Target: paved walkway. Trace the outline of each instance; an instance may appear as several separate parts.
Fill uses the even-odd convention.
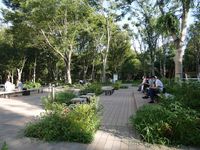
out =
[[[144,143],[140,142],[138,136],[135,131],[131,127],[129,121],[129,117],[136,112],[137,108],[148,102],[147,100],[141,99],[141,93],[137,92],[137,88],[129,87],[129,89],[122,89],[115,91],[113,95],[107,96],[102,95],[100,98],[100,102],[102,103],[103,107],[103,113],[101,126],[95,135],[94,141],[90,144],[71,143],[67,142],[51,143],[40,141],[34,139],[23,137],[22,130],[24,127],[25,123],[29,122],[35,116],[40,114],[44,110],[41,108],[40,97],[44,95],[38,94],[25,97],[15,97],[10,99],[6,99],[0,98],[0,147],[5,140],[8,144],[9,150],[146,150],[153,149],[151,150],[160,149],[174,149],[162,146],[158,146]]]

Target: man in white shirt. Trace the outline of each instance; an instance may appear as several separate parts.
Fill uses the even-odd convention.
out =
[[[15,87],[9,80],[6,80],[5,85],[5,91],[8,92],[13,91]]]
[[[154,101],[156,94],[161,93],[159,92],[163,92],[163,87],[164,89],[163,83],[155,76],[151,77],[153,78],[154,81],[155,79],[155,86],[154,87],[150,87],[149,91],[149,95],[151,99],[152,100],[148,103],[154,103]]]

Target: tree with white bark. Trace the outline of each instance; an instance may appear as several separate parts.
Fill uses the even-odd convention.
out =
[[[75,50],[76,50],[77,38],[80,30],[84,29],[87,24],[88,19],[90,14],[93,12],[91,8],[87,3],[87,1],[75,0],[77,1],[71,0],[50,0],[52,1],[46,0],[29,0],[20,3],[21,11],[24,18],[25,18],[24,23],[34,31],[40,34],[40,37],[43,37],[42,42],[48,46],[64,61],[66,70],[66,82],[72,84],[71,74],[71,70],[72,56]]]
[[[163,32],[167,32],[167,34],[172,36],[176,49],[176,53],[174,58],[175,66],[175,76],[176,80],[178,80],[182,79],[183,75],[183,58],[186,44],[187,28],[188,19],[189,13],[193,7],[194,8],[197,4],[198,3],[194,0],[182,0],[174,1],[176,0],[171,1],[165,0],[158,0],[157,3],[162,13],[162,15],[159,22]]]

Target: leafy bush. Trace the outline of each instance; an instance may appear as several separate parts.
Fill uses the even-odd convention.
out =
[[[112,85],[115,90],[117,90],[122,86],[122,82],[121,81],[117,81]]]
[[[41,86],[41,84],[36,82],[35,83],[33,82],[27,82],[22,86],[25,88],[29,89],[36,88],[40,88]]]
[[[30,123],[26,126],[25,133],[26,136],[31,137],[37,138],[48,141],[68,141],[79,142],[88,143],[92,141],[95,132],[99,126],[100,121],[98,113],[98,104],[96,98],[92,103],[88,104],[74,105],[67,106],[64,104],[59,104],[55,102],[51,104],[51,109],[49,112],[48,110],[42,115],[34,122]]]
[[[101,84],[97,83],[91,83],[93,84],[88,84],[81,92],[81,94],[94,93],[97,95],[100,95],[102,92],[102,88]]]
[[[131,117],[131,121],[135,127],[139,132],[142,138],[146,141],[151,143],[166,144],[177,144],[192,145],[199,146],[200,144],[200,122],[199,113],[189,108],[185,108],[180,102],[174,100],[172,101],[166,99],[162,101],[160,105],[147,105],[142,107],[137,111],[136,115]]]
[[[171,131],[171,127],[166,121],[169,116],[170,116],[170,112],[158,105],[146,105],[142,107],[136,112],[136,116],[132,116],[131,118],[131,122],[133,123],[135,127],[139,132],[143,140],[148,142],[151,143],[155,143],[164,144],[169,143],[169,140],[166,138],[165,137],[169,136],[165,134],[170,134],[171,133],[167,131]],[[163,119],[160,119],[161,118]]]
[[[72,103],[69,101],[73,98],[77,97],[76,96],[75,94],[67,92],[59,92],[61,93],[57,93],[55,96],[55,102],[60,103],[64,103],[68,105]]]
[[[2,146],[1,150],[8,150],[8,147],[5,141]]]
[[[76,95],[72,93],[68,92],[60,92],[59,94],[58,92],[55,96],[54,102],[53,100],[52,102],[52,98],[47,96],[48,97],[42,97],[42,103],[46,111],[47,110],[52,110],[53,105],[58,104],[63,104],[68,106],[68,105],[72,104],[70,100],[75,97],[76,97]]]
[[[142,83],[142,79],[140,80],[133,80],[132,85],[133,86],[137,86],[141,84]]]

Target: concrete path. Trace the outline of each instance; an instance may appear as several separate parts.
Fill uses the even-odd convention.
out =
[[[100,96],[100,101],[103,106],[103,111],[101,127],[100,128],[95,135],[94,141],[90,144],[70,143],[68,142],[50,143],[36,140],[36,139],[27,138],[23,136],[23,131],[25,124],[39,114],[44,111],[41,107],[40,97],[46,94],[38,94],[25,97],[14,97],[10,99],[6,99],[0,98],[0,148],[4,141],[6,141],[10,150],[146,150],[153,149],[151,150],[160,149],[174,149],[168,147],[146,144],[140,141],[138,136],[135,131],[131,127],[129,121],[129,117],[136,112],[137,108],[147,103],[147,100],[140,99],[142,96],[140,92],[138,92],[136,88],[130,87],[127,89],[122,89],[115,91],[113,95],[109,96],[104,95]]]

